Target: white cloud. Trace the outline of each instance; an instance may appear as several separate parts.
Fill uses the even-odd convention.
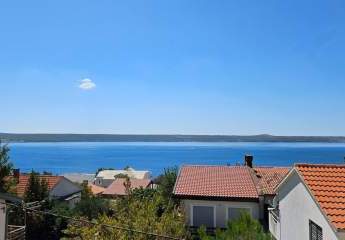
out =
[[[83,90],[90,90],[96,87],[96,84],[90,79],[86,78],[80,81],[80,83],[79,88]]]

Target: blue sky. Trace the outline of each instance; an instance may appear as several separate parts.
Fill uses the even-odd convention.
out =
[[[264,2],[252,0],[234,1],[175,0],[171,1],[87,1],[75,0],[43,1],[4,1],[0,3],[0,99],[1,105],[0,132],[95,133],[186,134],[257,134],[266,133],[278,135],[345,135],[345,2],[341,0],[336,1],[298,0],[283,1],[269,0]]]

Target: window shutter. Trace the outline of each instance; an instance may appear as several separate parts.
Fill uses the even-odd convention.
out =
[[[322,228],[312,221],[310,220],[309,222],[310,240],[323,240],[323,237]]]
[[[214,226],[214,209],[213,207],[205,206],[194,206],[193,209],[193,226],[198,227],[202,226],[203,225],[207,227],[208,228],[213,228]]]

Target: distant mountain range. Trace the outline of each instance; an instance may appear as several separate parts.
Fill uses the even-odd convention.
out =
[[[0,139],[4,142],[316,142],[339,143],[345,143],[345,137],[339,136],[277,136],[264,134],[260,135],[247,135],[243,136],[239,135],[147,135],[113,134],[22,134],[0,133]]]

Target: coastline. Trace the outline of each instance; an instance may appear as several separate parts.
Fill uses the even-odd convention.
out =
[[[281,142],[282,143],[345,143],[345,136],[278,136],[262,134],[264,135],[153,135],[115,134],[22,134],[0,133],[0,138],[3,142],[14,143],[41,143],[48,142],[46,143],[69,142],[128,142],[165,142],[169,143],[190,142],[198,142],[203,143],[203,142],[226,143],[249,143],[251,142],[256,143],[260,142],[271,143]]]

